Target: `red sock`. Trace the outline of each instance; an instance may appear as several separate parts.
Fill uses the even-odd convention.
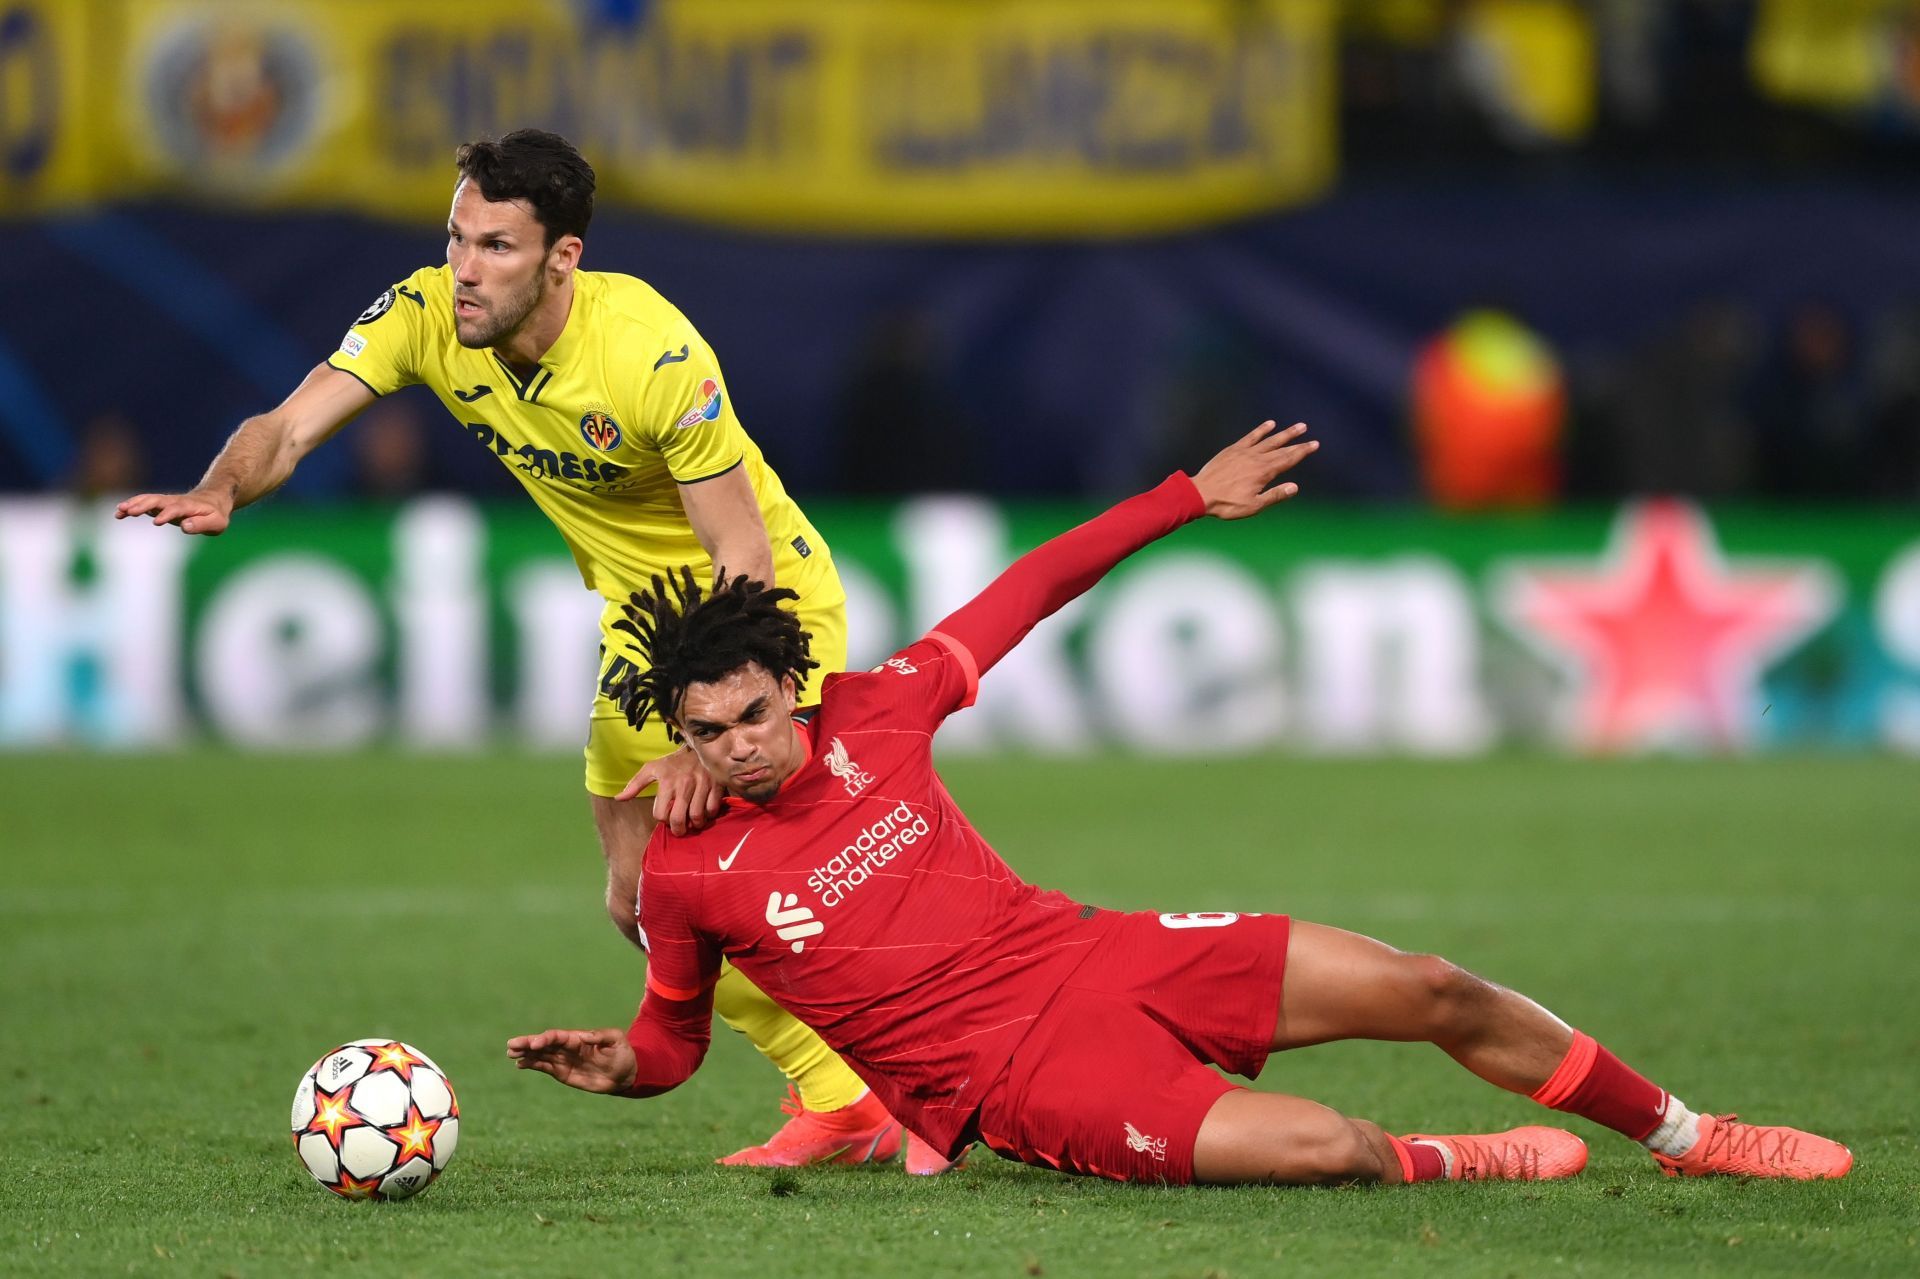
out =
[[[1422,1142],[1409,1142],[1389,1134],[1385,1134],[1398,1159],[1404,1183],[1412,1183],[1443,1178],[1445,1169],[1444,1157],[1436,1147]]]
[[[1667,1101],[1667,1093],[1637,1073],[1586,1034],[1576,1031],[1570,1049],[1552,1076],[1530,1096],[1544,1106],[1585,1117],[1638,1141],[1648,1137],[1662,1121]]]

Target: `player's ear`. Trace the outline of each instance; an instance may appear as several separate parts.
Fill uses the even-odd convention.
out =
[[[549,250],[548,267],[562,282],[576,269],[584,249],[584,241],[577,235],[562,235]]]

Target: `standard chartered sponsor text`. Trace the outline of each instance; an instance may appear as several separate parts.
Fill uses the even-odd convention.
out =
[[[807,884],[817,895],[824,908],[833,908],[845,901],[852,892],[893,860],[900,852],[916,843],[931,831],[926,816],[914,811],[907,802],[901,801],[883,817],[863,830],[834,857],[812,871]]]

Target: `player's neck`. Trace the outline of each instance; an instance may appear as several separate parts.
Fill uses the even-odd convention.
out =
[[[566,328],[574,295],[574,279],[570,272],[564,282],[550,291],[507,340],[493,347],[493,351],[503,364],[523,376],[533,369],[558,340]]]

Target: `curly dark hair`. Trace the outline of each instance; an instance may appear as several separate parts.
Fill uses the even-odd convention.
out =
[[[634,729],[642,727],[650,716],[658,713],[674,742],[684,740],[675,722],[685,690],[694,683],[712,683],[750,663],[759,664],[778,681],[790,675],[798,688],[804,688],[808,671],[820,665],[809,657],[810,634],[802,629],[797,614],[782,603],[799,599],[795,590],[769,587],[740,574],[704,593],[690,568],[682,567],[677,575],[653,575],[650,590],[632,594],[613,626],[636,639],[646,664],[620,679],[609,693]]]
[[[565,137],[543,130],[526,128],[512,131],[498,140],[484,139],[460,145],[454,155],[460,176],[472,181],[489,202],[525,200],[544,229],[545,246],[549,248],[563,235],[585,236],[593,214],[596,177],[592,167]]]

